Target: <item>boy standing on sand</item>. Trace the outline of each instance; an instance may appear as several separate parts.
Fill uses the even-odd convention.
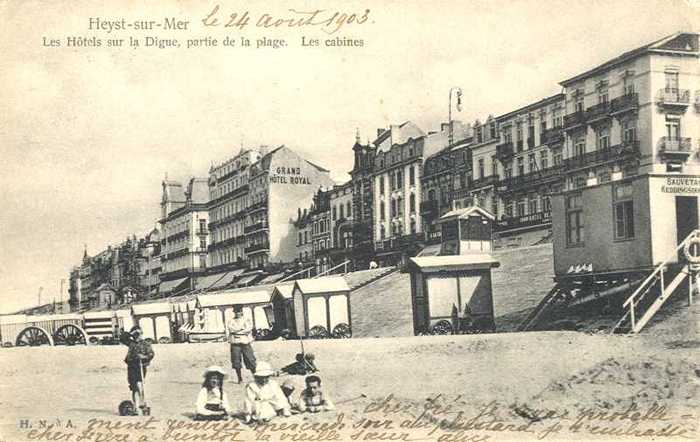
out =
[[[242,362],[244,362],[246,367],[254,374],[256,369],[256,360],[251,343],[253,340],[252,331],[253,327],[252,322],[243,315],[242,307],[236,306],[234,309],[234,317],[226,323],[226,328],[229,335],[230,350],[232,366],[236,373],[238,384],[242,383]]]
[[[147,367],[154,356],[154,353],[150,343],[142,339],[142,330],[137,324],[127,333],[122,334],[120,341],[129,347],[127,354],[124,361],[127,365],[127,375],[129,387],[132,393],[132,397],[136,414],[142,414],[146,406],[146,402],[144,394],[143,381],[146,375]]]

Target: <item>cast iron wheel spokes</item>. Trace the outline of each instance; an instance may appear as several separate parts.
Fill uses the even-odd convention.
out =
[[[86,333],[79,327],[73,324],[69,324],[61,326],[57,329],[54,335],[54,344],[57,345],[86,345],[87,343]]]
[[[30,326],[21,331],[16,340],[16,346],[30,346],[53,345],[51,337],[46,331],[39,327],[34,326]]]
[[[443,335],[452,334],[453,330],[452,326],[449,321],[443,320],[435,324],[432,328],[432,334],[437,335]]]
[[[338,339],[346,339],[352,337],[352,333],[350,328],[348,324],[344,323],[338,323],[333,329],[332,333],[332,337]]]
[[[313,327],[309,330],[309,338],[316,339],[324,339],[329,337],[329,334],[327,330],[322,326],[318,325]]]

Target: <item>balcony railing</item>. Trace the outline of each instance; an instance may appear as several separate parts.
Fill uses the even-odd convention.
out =
[[[638,107],[638,103],[639,99],[637,93],[629,93],[618,97],[617,97],[611,101],[610,113],[614,115],[620,113],[639,108]]]
[[[563,169],[570,170],[589,167],[607,162],[613,160],[619,159],[621,156],[633,154],[635,155],[639,154],[639,141],[632,141],[604,149],[600,149],[580,155],[568,158],[562,161]]]
[[[512,142],[506,142],[496,146],[496,154],[499,160],[503,161],[513,156],[514,152],[514,147]]]
[[[263,243],[254,244],[247,247],[244,250],[245,253],[248,254],[264,251],[269,250],[269,242],[261,242]]]
[[[402,250],[409,247],[414,246],[419,242],[425,242],[425,234],[421,232],[422,233],[416,233],[403,235],[389,239],[375,242],[375,250],[380,251],[387,251]]]
[[[521,216],[507,217],[502,218],[496,222],[496,230],[499,231],[508,230],[518,228],[534,226],[544,224],[551,223],[551,214],[550,210],[545,212],[537,212]]]
[[[474,180],[472,184],[472,189],[489,186],[489,185],[493,185],[498,181],[498,177],[493,175],[489,175],[491,176],[487,176]]]
[[[564,129],[571,129],[585,124],[585,115],[583,111],[578,111],[564,116]]]
[[[689,105],[690,99],[690,91],[686,89],[665,88],[660,90],[657,94],[657,103],[661,106],[666,106],[670,107],[675,106],[685,107]]]
[[[606,101],[597,104],[588,108],[587,108],[585,116],[587,121],[590,122],[598,121],[609,117],[611,106],[610,102]]]
[[[561,171],[561,166],[557,165],[546,169],[532,172],[526,174],[508,178],[499,181],[498,184],[499,191],[503,192],[522,188],[522,186],[532,184],[540,184],[549,181],[559,179]]]
[[[659,151],[663,153],[690,153],[692,149],[692,143],[691,138],[683,137],[662,137],[659,144]]]
[[[244,227],[244,234],[247,234],[266,229],[268,229],[268,225],[267,222],[260,222]]]
[[[265,199],[257,203],[251,205],[248,209],[248,213],[263,209],[266,209],[268,201],[269,200]]]
[[[197,235],[201,236],[208,235],[209,232],[207,228],[206,227],[204,228],[198,228],[196,232]]]
[[[541,136],[541,144],[545,144],[550,145],[560,144],[564,142],[565,138],[563,131],[563,129],[560,125],[559,127],[549,128],[544,131]]]

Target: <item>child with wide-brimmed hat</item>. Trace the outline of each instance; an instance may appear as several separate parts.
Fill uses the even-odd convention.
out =
[[[219,366],[215,365],[207,368],[203,373],[204,381],[196,401],[196,414],[195,418],[201,420],[214,420],[225,419],[231,414],[231,410],[227,396],[223,389],[223,381],[226,376],[224,369]]]
[[[287,417],[291,415],[290,403],[280,387],[276,381],[270,379],[275,373],[270,364],[263,361],[258,361],[254,375],[254,381],[247,384],[245,389],[244,410],[245,421],[267,422],[279,414],[283,415]]]

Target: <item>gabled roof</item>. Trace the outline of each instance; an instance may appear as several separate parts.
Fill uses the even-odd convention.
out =
[[[436,256],[419,257],[409,258],[409,268],[414,269],[418,269],[424,273],[430,273],[444,271],[459,271],[468,270],[489,269],[501,265],[489,254],[470,254],[466,255]]]
[[[668,52],[693,54],[697,55],[700,49],[698,45],[698,34],[678,32],[651,43],[645,45],[624,53],[594,68],[558,83],[565,88],[577,81],[593,76],[633,59],[651,52]]]
[[[439,218],[438,222],[443,222],[454,219],[463,219],[468,217],[474,214],[478,214],[483,216],[493,221],[495,218],[493,214],[486,210],[480,207],[476,206],[471,206],[465,208],[457,209],[447,212],[446,214]]]
[[[268,303],[270,300],[270,292],[266,290],[249,290],[247,291],[225,291],[216,293],[197,296],[197,305],[201,308],[253,304]]]
[[[192,178],[188,185],[187,194],[189,201],[193,204],[205,204],[209,202],[209,191],[208,178]]]
[[[293,290],[295,286],[295,282],[285,283],[276,285],[273,291],[272,296],[276,296],[277,294],[281,296],[285,299],[291,299],[292,297]]]
[[[340,276],[327,276],[329,277],[324,277],[309,279],[304,279],[296,280],[295,283],[294,290],[298,289],[304,294],[328,293],[349,291],[350,290],[345,279]]]

